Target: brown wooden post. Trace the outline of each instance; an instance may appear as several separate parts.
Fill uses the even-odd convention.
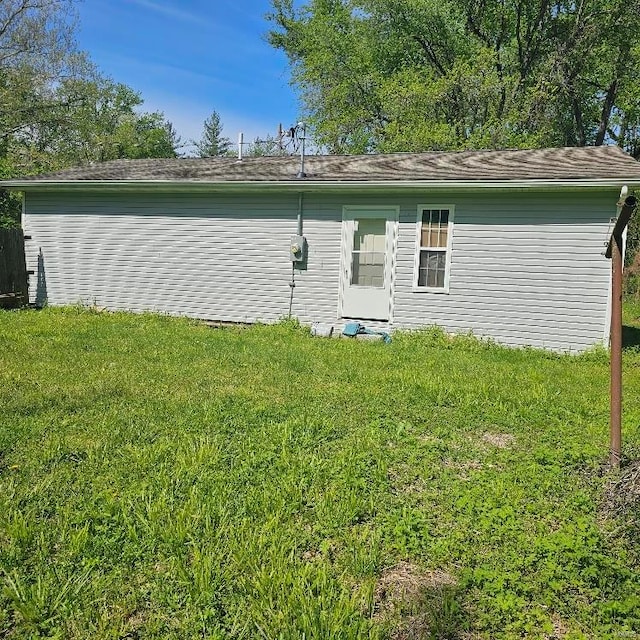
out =
[[[621,457],[622,385],[622,297],[623,263],[622,251],[623,241],[623,233],[636,207],[637,203],[635,196],[628,196],[623,203],[608,244],[605,256],[612,259],[612,285],[610,343],[610,363],[611,367],[610,378],[610,466],[619,469]]]
[[[610,403],[610,466],[619,469],[621,456],[621,429],[622,407],[622,273],[623,269],[622,254],[622,234],[612,237],[611,249],[612,253],[612,289],[611,312],[610,345],[610,392],[611,396]]]

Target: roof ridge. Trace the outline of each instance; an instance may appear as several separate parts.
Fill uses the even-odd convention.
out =
[[[406,152],[381,154],[341,155],[322,154],[305,156],[308,179],[318,182],[346,182],[469,181],[482,182],[520,180],[640,179],[640,164],[616,145],[595,147],[566,147],[556,148]],[[262,183],[295,181],[299,166],[299,156],[277,156],[245,157],[241,163],[234,157],[138,159],[117,159],[1,183],[4,187],[15,188],[17,183],[94,182],[180,182],[220,183],[247,182]]]

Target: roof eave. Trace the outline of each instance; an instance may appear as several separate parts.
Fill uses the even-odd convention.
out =
[[[322,181],[306,179],[279,181],[232,181],[222,182],[187,180],[9,180],[0,182],[0,187],[13,191],[103,191],[107,190],[134,191],[169,191],[280,192],[292,191],[297,192],[358,190],[395,191],[414,190],[451,191],[482,191],[486,189],[551,191],[558,190],[606,189],[619,188],[624,185],[634,188],[640,188],[640,177],[621,178],[547,180],[541,179],[500,180],[415,180],[409,181],[381,180]]]

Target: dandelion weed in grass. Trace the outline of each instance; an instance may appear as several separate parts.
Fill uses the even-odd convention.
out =
[[[0,394],[0,638],[318,638],[360,639],[381,638],[608,638],[619,632],[640,635],[637,601],[640,585],[637,536],[611,534],[626,521],[615,511],[606,520],[598,510],[608,478],[597,471],[607,451],[608,360],[599,353],[571,357],[531,350],[508,349],[466,337],[454,339],[437,330],[395,335],[392,345],[316,340],[295,323],[213,330],[197,322],[156,316],[48,309],[1,315],[0,384],[11,392]],[[625,435],[629,452],[640,450],[639,399],[627,392]],[[632,350],[624,355],[625,383],[632,390],[640,381],[638,354]],[[405,598],[392,596],[394,579],[402,577],[418,587]]]

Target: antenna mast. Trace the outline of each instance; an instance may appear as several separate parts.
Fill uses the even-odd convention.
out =
[[[244,136],[243,132],[240,132],[238,138],[238,162],[242,162],[243,158],[243,154]]]
[[[305,153],[306,131],[306,124],[303,122],[298,122],[295,129],[301,129],[302,133],[301,137],[298,134],[298,139],[301,140],[301,144],[300,169],[296,177],[299,178],[303,178],[307,177],[305,170]]]

